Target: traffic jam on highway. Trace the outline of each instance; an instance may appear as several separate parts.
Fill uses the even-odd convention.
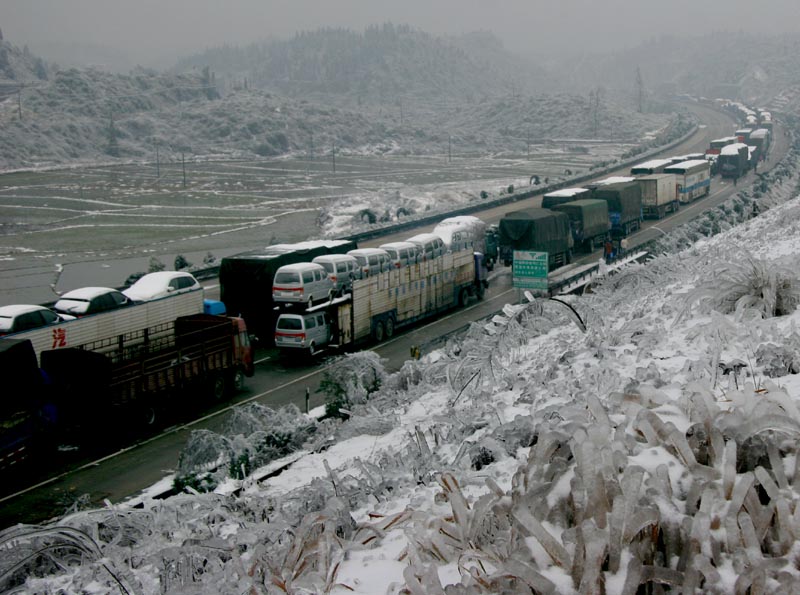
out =
[[[112,433],[122,419],[131,439],[167,424],[176,409],[198,413],[235,395],[256,372],[255,344],[294,361],[298,355],[310,366],[320,354],[337,354],[384,342],[402,330],[484,297],[495,267],[513,267],[515,252],[544,253],[552,292],[569,283],[577,258],[593,257],[599,249],[609,264],[633,251],[632,237],[647,221],[668,218],[710,194],[715,174],[734,182],[759,166],[770,150],[773,129],[771,115],[732,103],[725,106],[741,124],[732,136],[713,140],[705,152],[635,163],[627,176],[613,176],[576,187],[551,188],[541,196],[541,207],[509,208],[496,224],[463,212],[441,219],[431,231],[373,247],[361,247],[352,239],[311,241],[294,244],[281,244],[224,258],[219,269],[219,300],[206,299],[203,287],[187,272],[153,272],[122,291],[92,286],[67,293],[53,305],[7,305],[0,308],[0,368],[10,383],[5,387],[0,454],[0,474],[19,467],[32,454],[54,448],[62,436],[104,436],[80,429],[103,424]]]

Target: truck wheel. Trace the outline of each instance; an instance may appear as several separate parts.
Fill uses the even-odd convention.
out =
[[[395,326],[394,320],[390,315],[385,321],[385,332],[386,338],[392,338],[394,334]]]
[[[211,399],[214,401],[220,401],[224,398],[226,393],[226,389],[224,377],[220,374],[216,374],[212,376],[209,387]]]
[[[485,294],[485,286],[483,282],[479,282],[476,292],[477,297],[480,301],[484,298]]]
[[[317,352],[314,343],[309,344],[308,352],[308,356],[311,358],[315,357],[314,356]]]
[[[232,387],[234,391],[242,391],[245,387],[245,376],[242,370],[236,370],[233,375],[232,382]]]
[[[467,305],[468,299],[468,292],[466,288],[462,288],[459,293],[458,302],[459,307],[464,307]]]
[[[374,330],[374,335],[375,341],[379,343],[383,341],[385,337],[385,329],[384,324],[381,320],[375,323]]]

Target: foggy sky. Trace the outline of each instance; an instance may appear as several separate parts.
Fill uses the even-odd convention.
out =
[[[664,34],[695,35],[705,32],[738,31],[785,33],[800,29],[800,0],[566,0],[5,0],[0,1],[0,26],[6,39],[18,46],[76,42],[101,45],[125,51],[133,62],[156,67],[170,67],[178,56],[226,43],[241,45],[271,37],[289,37],[299,30],[313,30],[327,25],[361,30],[368,25],[386,22],[405,23],[432,33],[456,34],[488,29],[499,35],[510,50],[531,54],[577,48],[603,51],[628,47]]]

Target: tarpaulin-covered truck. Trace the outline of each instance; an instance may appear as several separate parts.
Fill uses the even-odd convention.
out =
[[[639,177],[636,182],[640,185],[642,196],[642,209],[644,218],[651,218],[662,219],[667,213],[676,212],[679,208],[679,203],[677,191],[677,180],[674,174],[661,173]]]
[[[597,245],[601,245],[611,228],[608,212],[608,203],[602,200],[592,199],[582,199],[560,205],[553,206],[551,210],[566,213],[569,218],[575,248],[590,251]]]
[[[243,316],[251,333],[264,343],[269,344],[273,341],[275,325],[279,312],[275,310],[272,298],[272,290],[275,273],[281,266],[309,261],[318,256],[328,254],[344,254],[357,248],[356,242],[348,240],[323,240],[289,244],[281,244],[270,246],[262,250],[238,254],[224,258],[221,262],[219,276],[221,301],[226,305],[227,314]]]
[[[678,193],[678,198],[681,203],[688,203],[703,196],[707,196],[710,192],[711,183],[710,164],[707,160],[692,160],[672,165],[663,172],[676,174],[676,185]],[[745,150],[745,160],[748,154]],[[726,146],[723,150],[728,150]]]
[[[634,181],[599,186],[594,190],[593,197],[607,202],[612,235],[623,237],[640,228],[642,219],[642,202],[641,189],[638,182]]]
[[[566,213],[545,209],[530,208],[509,212],[499,222],[500,240],[500,258],[506,267],[512,264],[514,250],[521,250],[547,252],[549,256],[549,271],[571,263],[574,242],[570,228],[569,218]]]
[[[748,146],[743,143],[735,143],[722,148],[718,160],[718,166],[722,177],[733,178],[737,178],[745,174],[748,168],[749,162],[749,153]]]
[[[543,196],[541,207],[547,209],[551,208],[556,205],[567,203],[572,201],[591,197],[591,190],[584,188],[565,188],[548,193]]]
[[[304,351],[311,356],[327,346],[347,348],[369,341],[379,342],[392,337],[397,329],[431,317],[450,308],[465,305],[470,296],[481,298],[488,283],[482,254],[466,250],[447,252],[443,255],[353,281],[351,292],[326,303],[293,312],[282,312],[277,321],[275,331],[275,344],[285,353]]]

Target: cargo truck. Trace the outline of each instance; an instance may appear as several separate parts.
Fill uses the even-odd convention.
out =
[[[642,195],[642,209],[643,217],[661,219],[668,213],[677,212],[679,208],[676,175],[662,173],[641,177],[637,179]]]
[[[21,461],[32,451],[53,446],[62,440],[87,444],[97,440],[118,442],[121,438],[134,437],[159,423],[162,415],[196,410],[199,404],[210,404],[243,387],[244,379],[254,374],[253,351],[243,319],[203,314],[179,317],[170,324],[142,330],[148,341],[116,349],[102,343],[42,351],[39,366],[30,340],[10,339],[0,344],[0,373],[7,380],[0,409],[0,469]]]
[[[357,248],[356,242],[349,240],[321,240],[290,244],[280,244],[271,246],[262,250],[238,254],[224,258],[221,262],[219,276],[221,301],[225,304],[228,314],[240,316],[244,318],[251,333],[262,342],[268,345],[272,343],[277,315],[272,298],[273,279],[277,270],[285,265],[312,261],[315,257],[328,254],[344,254]]]
[[[513,251],[520,250],[547,252],[549,270],[554,270],[571,262],[574,242],[570,229],[569,217],[565,213],[546,209],[531,208],[509,212],[500,220],[499,229],[500,258],[506,267],[513,263]]]
[[[277,320],[274,335],[275,344],[284,354],[302,351],[311,356],[328,347],[348,349],[367,342],[379,342],[392,337],[397,329],[423,320],[456,306],[463,306],[472,295],[482,299],[488,283],[482,254],[464,250],[447,253],[438,257],[353,281],[351,293],[314,307],[281,312]]]
[[[637,165],[631,168],[631,175],[635,176],[646,175],[650,175],[662,173],[665,167],[671,165],[672,161],[669,159],[658,159],[656,160],[651,160]]]
[[[605,200],[589,199],[582,199],[560,205],[553,206],[551,210],[565,213],[569,218],[572,235],[575,248],[590,252],[596,246],[602,245],[611,228],[608,211],[608,204]]]
[[[679,202],[683,205],[703,196],[707,196],[710,192],[711,181],[710,174],[711,166],[708,160],[693,160],[673,165],[665,169],[665,173],[673,173],[676,177],[676,184]]]
[[[761,128],[752,132],[750,136],[747,144],[756,148],[756,152],[755,157],[756,161],[763,161],[766,157],[769,151],[771,140],[770,132],[767,129]]]
[[[719,155],[723,147],[733,144],[738,142],[738,137],[733,136],[716,139],[710,141],[710,146],[706,153],[707,154],[714,154]]]
[[[192,290],[106,312],[89,315],[40,328],[6,335],[0,338],[0,342],[9,339],[29,339],[38,358],[44,350],[62,349],[104,340],[117,341],[124,337],[126,344],[131,344],[147,339],[142,334],[142,330],[173,322],[179,316],[204,313],[204,292],[202,286]]]
[[[541,207],[545,209],[549,209],[556,205],[565,203],[580,199],[591,198],[591,190],[586,188],[565,188],[548,193],[543,196]]]
[[[726,146],[721,150],[718,162],[718,166],[722,177],[737,179],[747,172],[749,165],[749,153],[748,146],[743,143],[736,143]]]
[[[607,202],[612,235],[616,237],[624,237],[641,228],[642,214],[642,198],[641,189],[637,181],[626,182],[599,186],[594,190],[593,197]]]

